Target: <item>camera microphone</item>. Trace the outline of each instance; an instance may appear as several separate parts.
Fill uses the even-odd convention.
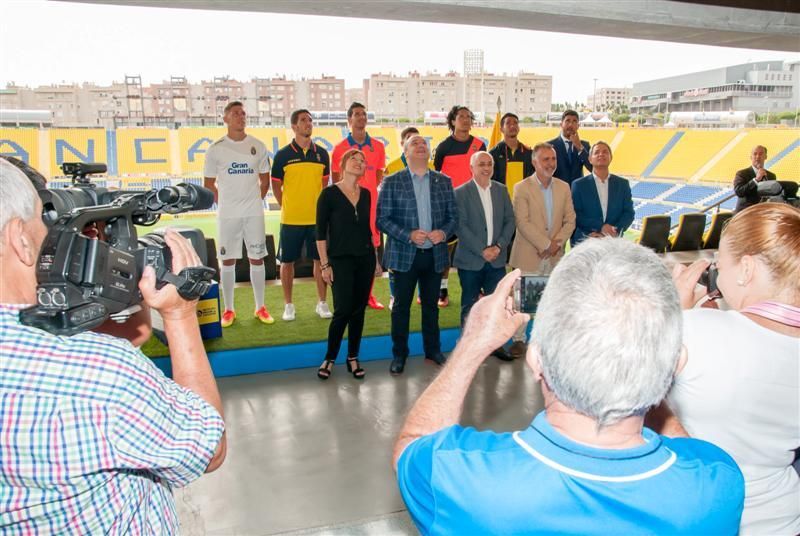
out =
[[[103,163],[83,163],[85,162],[70,163],[64,162],[61,167],[65,175],[70,175],[74,177],[85,177],[86,175],[107,173],[107,166]]]
[[[207,188],[187,183],[181,183],[175,186],[164,187],[157,192],[157,198],[162,204],[178,207],[190,210],[201,210],[211,208],[214,202],[214,195],[212,191]]]

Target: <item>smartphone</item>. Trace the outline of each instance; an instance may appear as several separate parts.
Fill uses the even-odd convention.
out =
[[[536,313],[540,301],[548,280],[550,276],[524,274],[515,282],[514,291],[514,307],[516,311],[532,314]]]

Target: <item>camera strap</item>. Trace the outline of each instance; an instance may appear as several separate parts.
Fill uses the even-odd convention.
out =
[[[177,289],[180,296],[187,300],[195,300],[206,294],[211,286],[211,281],[216,272],[214,269],[204,266],[194,266],[185,268],[177,275],[171,272],[167,272],[162,278],[163,281],[174,285]]]
[[[739,312],[743,313],[747,313],[755,315],[792,327],[800,327],[800,307],[798,307],[773,301],[765,301],[747,307]]]

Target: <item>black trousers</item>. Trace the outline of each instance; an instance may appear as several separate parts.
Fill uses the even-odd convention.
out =
[[[332,268],[333,274],[332,290],[334,303],[333,317],[329,326],[327,355],[325,359],[335,360],[339,352],[345,329],[348,328],[348,357],[357,357],[359,354],[364,322],[365,309],[367,304],[374,276],[376,259],[374,249],[365,255],[359,256],[330,257],[329,262]]]
[[[438,319],[439,314],[438,305],[438,296],[441,280],[441,273],[436,271],[434,267],[434,256],[431,249],[418,249],[410,269],[406,272],[394,271],[394,279],[395,299],[391,314],[392,322],[391,332],[393,344],[393,356],[407,358],[409,354],[408,341],[409,331],[410,309],[415,287],[419,284],[419,294],[421,302],[423,347],[426,356],[430,357],[434,356],[440,352],[440,337]]]

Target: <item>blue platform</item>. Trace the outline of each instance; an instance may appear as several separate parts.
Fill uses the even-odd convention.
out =
[[[249,348],[208,353],[208,357],[215,377],[224,377],[301,368],[318,367],[323,360],[327,349],[327,341],[314,342],[282,346]],[[389,335],[362,338],[359,360],[363,361],[388,360],[391,356],[392,341]],[[441,329],[440,335],[442,352],[450,352],[454,348],[460,333],[460,328]],[[423,355],[422,337],[420,332],[412,332],[409,338],[410,356]],[[169,357],[153,358],[154,363],[167,375],[171,377],[171,363]],[[343,363],[346,358],[346,342],[344,342],[336,362]],[[385,367],[388,372],[388,362]]]

